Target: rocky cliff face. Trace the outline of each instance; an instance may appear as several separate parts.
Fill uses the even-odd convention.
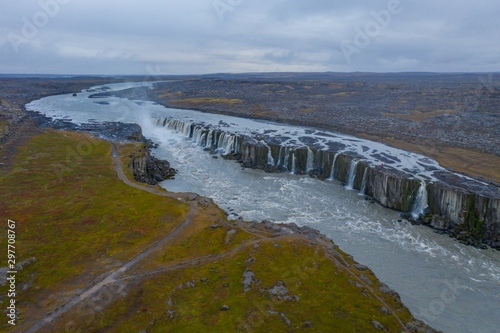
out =
[[[172,178],[175,174],[175,170],[170,167],[170,163],[167,161],[160,160],[150,155],[149,149],[145,143],[144,146],[138,151],[131,155],[131,159],[128,165],[129,168],[132,172],[135,180],[144,183],[155,185],[164,180]]]
[[[446,230],[460,239],[459,234],[466,234],[465,241],[473,245],[477,245],[483,242],[500,248],[500,198],[498,186],[491,190],[488,184],[480,188],[461,183],[457,186],[452,173],[444,174],[441,181],[427,182],[414,178],[411,174],[381,165],[376,166],[370,165],[359,155],[340,153],[333,150],[320,150],[313,147],[285,147],[271,138],[242,136],[211,129],[200,125],[183,123],[178,121],[159,120],[157,125],[175,129],[192,138],[199,145],[212,150],[217,150],[227,158],[239,160],[244,167],[263,169],[268,172],[292,172],[298,174],[307,174],[320,179],[335,179],[346,184],[348,188],[358,190],[363,194],[373,198],[383,206],[403,212],[411,220],[431,226],[440,231]]]

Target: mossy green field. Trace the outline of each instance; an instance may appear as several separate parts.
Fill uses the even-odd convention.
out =
[[[7,235],[7,218],[16,221],[16,241],[17,261],[37,260],[18,271],[18,306],[21,310],[19,325],[14,328],[1,322],[1,331],[22,332],[92,286],[183,224],[192,208],[196,214],[184,228],[140,261],[119,275],[117,281],[106,285],[95,294],[77,303],[49,324],[42,327],[39,332],[306,332],[376,332],[374,321],[390,332],[405,332],[404,324],[415,320],[397,297],[380,291],[381,284],[369,269],[360,269],[353,260],[323,236],[271,231],[262,226],[240,221],[227,221],[223,211],[208,199],[198,198],[189,203],[129,186],[118,178],[112,156],[112,144],[80,133],[49,130],[35,136],[19,149],[11,169],[3,172],[0,178],[1,193],[0,214],[5,221],[2,234]],[[126,143],[117,146],[123,166],[141,144]],[[7,237],[1,237],[0,248],[7,248]],[[3,298],[8,287],[3,286],[0,291]],[[1,267],[6,267],[6,258],[2,258]]]

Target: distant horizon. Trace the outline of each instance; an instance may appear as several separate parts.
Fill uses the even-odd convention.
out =
[[[271,74],[340,74],[344,75],[355,74],[383,75],[400,74],[434,75],[463,75],[486,74],[500,74],[500,71],[477,71],[455,72],[442,72],[420,71],[401,71],[393,72],[359,71],[352,72],[314,71],[300,71],[294,72],[290,71],[276,72],[270,72],[265,71],[261,72],[224,72],[180,74],[165,74],[157,75],[133,74],[75,74],[37,73],[0,73],[0,77],[45,77],[49,76],[54,77],[111,77],[109,78],[118,77],[142,77],[146,76],[153,77],[184,77],[191,76],[196,77],[200,76],[233,75],[248,75]]]

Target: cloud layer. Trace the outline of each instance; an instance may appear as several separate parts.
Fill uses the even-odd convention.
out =
[[[2,2],[0,14],[0,73],[96,74],[197,74],[221,72],[312,71],[329,71],[342,72],[365,71],[383,72],[406,71],[470,72],[489,71],[500,71],[500,24],[497,17],[500,12],[500,2],[493,0],[477,2],[465,1],[359,0],[354,2],[317,0],[308,2],[301,0],[200,0],[180,1],[150,0],[146,1],[118,0],[99,1],[91,0],[26,0]]]

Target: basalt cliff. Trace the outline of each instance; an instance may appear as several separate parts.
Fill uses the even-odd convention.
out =
[[[221,130],[216,130],[204,125],[165,119],[156,119],[156,125],[173,129],[193,139],[194,142],[208,150],[221,152],[225,158],[237,160],[245,167],[262,169],[268,172],[287,172],[340,181],[349,189],[356,190],[386,207],[402,212],[402,216],[415,224],[424,224],[432,227],[441,233],[446,233],[457,238],[465,244],[481,247],[490,246],[500,248],[500,188],[492,182],[474,180],[452,172],[440,171],[436,180],[416,179],[411,173],[381,165],[372,165],[361,156],[354,154],[339,152],[332,149],[321,149],[313,146],[301,147],[288,147],[271,137],[259,136],[255,137],[234,134]]]

